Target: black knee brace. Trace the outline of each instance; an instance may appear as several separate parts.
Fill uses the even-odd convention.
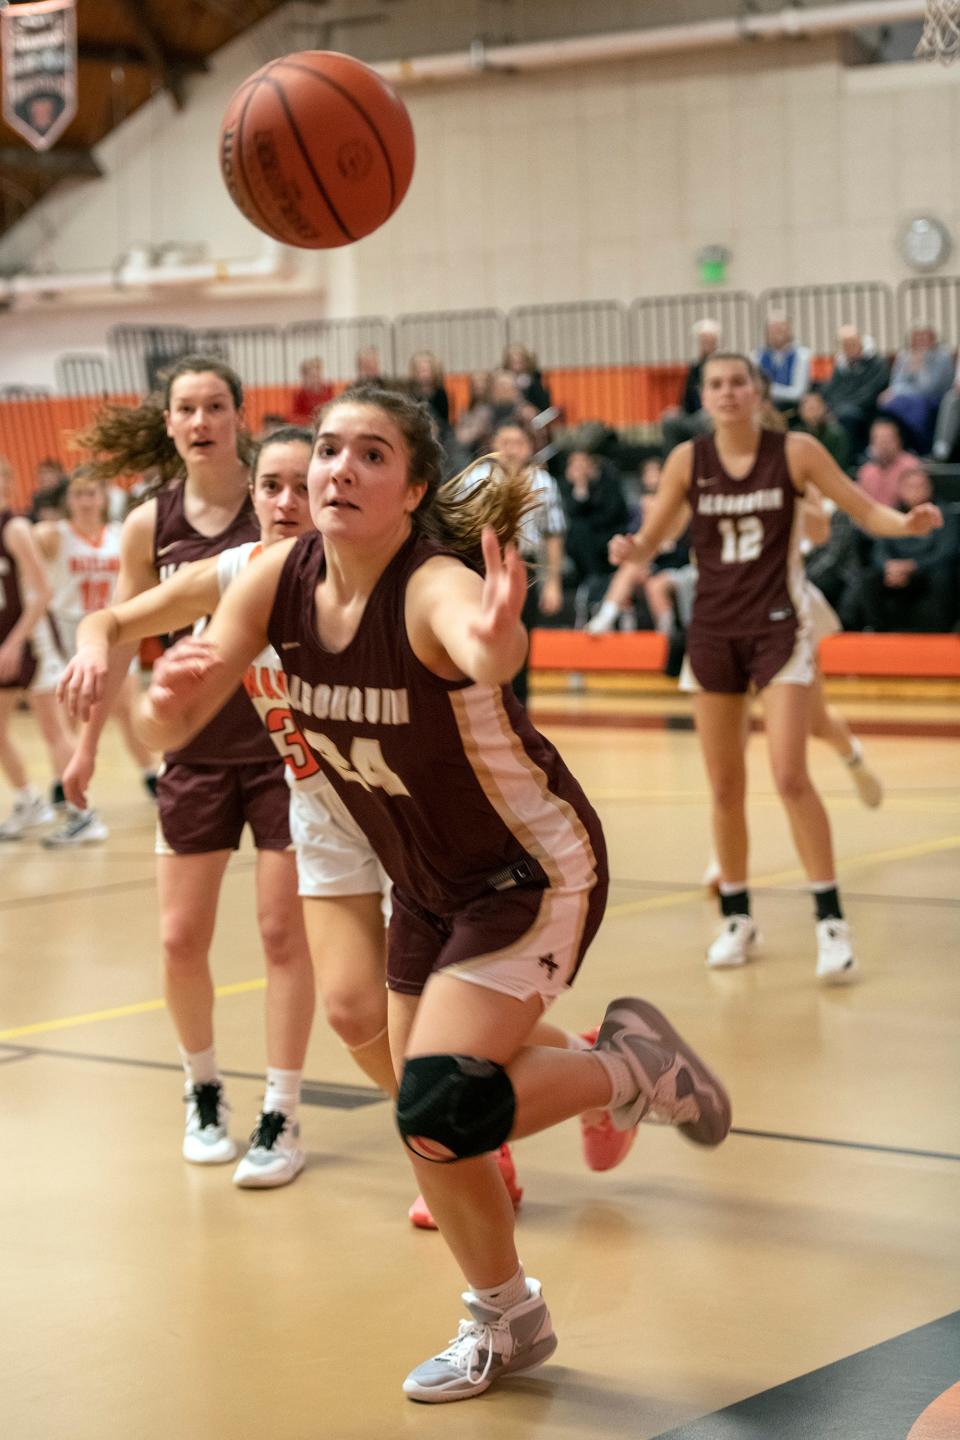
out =
[[[405,1143],[417,1156],[445,1164],[494,1151],[509,1138],[515,1115],[515,1093],[504,1067],[488,1060],[459,1055],[427,1055],[405,1061],[396,1107],[397,1126]]]

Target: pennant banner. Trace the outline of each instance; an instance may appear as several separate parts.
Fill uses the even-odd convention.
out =
[[[3,118],[9,126],[26,139],[35,150],[44,151],[53,145],[75,116],[77,109],[77,45],[75,0],[34,0],[34,3],[7,5],[0,13],[0,44],[2,48]]]

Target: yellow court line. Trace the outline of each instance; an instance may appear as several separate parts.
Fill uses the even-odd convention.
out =
[[[165,1000],[155,999],[125,1006],[47,1021],[0,1031],[0,1042],[18,1039],[31,1035],[75,1028],[92,1023],[156,1011],[165,1008]],[[871,865],[912,858],[960,848],[960,834],[889,850],[872,852],[838,864],[838,872],[843,873]],[[680,906],[704,898],[703,886],[692,888],[608,907],[605,915],[614,918]],[[767,887],[804,879],[804,873],[798,866],[790,869],[759,876],[753,882],[753,888]],[[217,987],[214,994],[219,998],[256,991],[265,987],[265,979],[258,979]]]
[[[909,859],[960,848],[960,834],[926,842],[922,842],[889,850],[872,852],[837,863],[838,875],[871,865]],[[618,917],[679,906],[704,896],[704,886],[607,907],[606,916]],[[799,867],[792,868],[759,876],[751,880],[751,889],[770,887],[805,879],[805,872]]]
[[[74,1028],[92,1023],[162,1010],[167,1005],[163,999],[155,999],[114,1008],[16,1027],[0,1031],[0,1042],[22,1038],[30,1035]],[[265,988],[265,978],[216,987],[215,995],[220,998]]]

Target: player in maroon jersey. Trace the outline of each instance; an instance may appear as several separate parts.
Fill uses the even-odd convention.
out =
[[[571,984],[603,911],[607,882],[604,841],[597,817],[556,751],[535,729],[508,685],[527,647],[520,616],[526,592],[526,571],[511,543],[530,497],[525,481],[507,473],[464,495],[458,484],[439,489],[442,457],[425,411],[406,397],[358,385],[323,411],[308,480],[316,534],[270,551],[230,587],[205,638],[184,641],[160,663],[141,716],[146,743],[180,743],[204,723],[269,639],[283,660],[295,725],[395,881],[388,958],[390,1040],[399,1079],[397,1121],[425,1196],[471,1288],[465,1297],[471,1316],[449,1347],[411,1372],[403,1388],[411,1398],[432,1403],[470,1398],[503,1376],[541,1364],[557,1345],[538,1282],[526,1279],[515,1251],[512,1206],[493,1155],[499,1145],[594,1108],[609,1109],[624,1132],[654,1112],[701,1144],[718,1145],[730,1128],[729,1102],[721,1085],[653,1006],[630,998],[611,1003],[593,1050],[548,1049],[529,1042],[545,1008]],[[500,529],[482,529],[483,577],[464,558],[477,554],[484,517]]]
[[[213,1021],[214,993],[208,958],[223,875],[248,823],[257,848],[257,912],[267,971],[267,1083],[262,1115],[284,1114],[293,1128],[314,1006],[314,982],[303,924],[288,818],[289,798],[283,764],[243,688],[234,684],[202,731],[187,746],[169,748],[158,782],[158,881],[167,1004],[176,1030],[185,1071],[187,1111],[182,1155],[192,1163],[213,1164],[232,1161],[237,1148],[227,1129],[223,1088],[214,1047]],[[242,385],[236,373],[215,358],[185,357],[167,374],[163,400],[150,399],[134,411],[118,406],[105,412],[84,439],[100,473],[110,476],[158,466],[168,481],[124,521],[117,603],[148,589],[186,563],[260,538],[249,492],[246,457],[242,457]],[[64,780],[69,797],[85,795],[93,772],[98,738],[116,688],[121,684],[134,647],[127,645],[114,649],[104,699],[86,724]]]
[[[828,983],[843,983],[854,977],[857,965],[838,893],[829,820],[807,770],[806,755],[816,675],[808,598],[800,555],[802,497],[808,484],[852,516],[863,529],[875,535],[924,534],[942,522],[936,506],[920,505],[907,515],[878,504],[851,483],[816,439],[801,432],[782,434],[760,428],[758,374],[747,356],[720,352],[708,358],[703,371],[703,405],[713,420],[714,432],[672,450],[646,523],[635,536],[614,538],[610,551],[613,562],[647,563],[687,509],[692,513],[691,542],[698,564],[697,593],[687,639],[687,660],[695,691],[695,717],[712,794],[714,840],[720,867],[721,931],[707,953],[708,964],[720,968],[744,964],[759,936],[751,917],[747,878],[746,774],[742,743],[744,713],[752,689],[761,692],[772,771],[816,903],[817,976]]]
[[[72,745],[55,700],[55,687],[62,668],[62,658],[56,648],[47,613],[52,595],[30,522],[10,510],[13,474],[9,462],[0,456],[0,767],[14,790],[14,804],[9,817],[0,824],[0,841],[14,841],[55,819],[55,812],[44,796],[31,785],[21,753],[9,735],[10,720],[20,693],[25,693],[44,740],[50,758],[55,788],[69,761]]]

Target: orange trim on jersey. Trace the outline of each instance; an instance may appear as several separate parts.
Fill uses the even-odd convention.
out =
[[[78,540],[94,549],[99,549],[103,545],[106,534],[107,524],[102,526],[97,540],[92,540],[86,535],[77,529],[73,522],[68,520],[67,523],[69,528]]]

